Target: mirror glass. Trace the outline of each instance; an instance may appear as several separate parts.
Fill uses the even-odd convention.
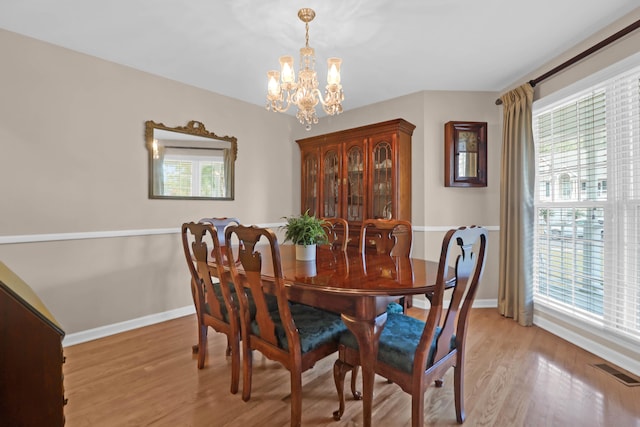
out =
[[[161,123],[147,121],[145,132],[146,145],[149,151],[149,198],[189,199],[203,199],[234,200],[234,166],[237,155],[237,138],[228,136],[218,136],[208,131],[201,122],[191,121],[184,127],[168,127]]]
[[[478,136],[476,132],[468,131],[462,131],[458,133],[458,144],[457,148],[458,158],[458,163],[457,167],[458,177],[470,177],[474,178],[477,177],[477,173],[478,167],[477,163],[478,147]]]

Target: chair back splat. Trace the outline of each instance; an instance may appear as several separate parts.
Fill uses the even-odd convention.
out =
[[[363,221],[360,232],[359,249],[361,253],[365,253],[369,251],[374,251],[379,254],[387,254],[393,256],[410,256],[412,244],[412,227],[410,222],[402,220],[367,219]]]
[[[412,246],[412,227],[410,222],[403,220],[367,219],[363,221],[360,232],[359,247],[360,253],[365,257],[367,253],[385,254],[395,257],[410,257]],[[399,298],[398,303],[391,303],[388,307],[390,311],[405,311],[412,306],[412,296]]]
[[[221,248],[216,227],[208,223],[191,223],[183,223],[181,230],[182,244],[189,271],[191,275],[191,289],[195,307],[198,326],[198,344],[193,347],[193,351],[198,354],[198,368],[202,369],[205,364],[207,348],[207,336],[209,327],[227,335],[227,356],[231,356],[232,365],[231,392],[235,394],[238,390],[240,366],[240,334],[239,313],[233,295],[229,273],[225,270]],[[212,275],[218,277],[219,281],[212,280]]]
[[[210,218],[203,218],[198,221],[200,223],[207,223],[212,224],[217,232],[217,236],[223,257],[224,263],[228,262],[228,258],[226,253],[225,236],[225,230],[227,226],[234,224],[238,225],[241,224],[238,218],[232,217],[212,217]]]
[[[443,238],[434,293],[430,294],[431,306],[425,322],[401,313],[388,313],[386,323],[380,335],[376,373],[399,385],[403,390],[412,396],[412,427],[424,426],[424,394],[431,381],[438,387],[442,387],[444,375],[449,368],[454,368],[454,399],[457,423],[462,423],[465,417],[463,401],[464,391],[464,357],[468,318],[484,268],[488,233],[485,228],[474,226],[449,230]],[[354,374],[360,364],[358,347],[355,338],[349,331],[340,337],[339,357],[334,366],[334,374],[340,405],[339,409],[334,414],[334,418],[340,419],[344,410],[344,379],[347,372],[352,371],[352,394],[359,396],[353,385]],[[444,309],[444,292],[451,292],[448,308]]]
[[[349,229],[348,222],[342,218],[332,218],[326,217],[321,219],[325,222],[323,222],[323,228],[327,236],[328,243],[325,245],[331,249],[346,251],[349,240]]]
[[[293,304],[289,302],[282,272],[279,246],[276,236],[272,230],[253,226],[232,225],[226,229],[225,236],[228,255],[239,261],[229,265],[239,304],[240,312],[242,341],[243,399],[249,401],[251,393],[252,361],[252,350],[258,350],[266,357],[280,363],[290,371],[291,391],[291,426],[300,426],[302,417],[302,373],[314,366],[317,361],[337,351],[339,337],[347,329],[339,315],[301,304]],[[251,300],[254,301],[255,317],[251,316]],[[240,244],[231,246],[232,238]],[[267,270],[265,263],[272,263]],[[266,281],[266,275],[274,278]],[[233,257],[235,249],[238,257]]]

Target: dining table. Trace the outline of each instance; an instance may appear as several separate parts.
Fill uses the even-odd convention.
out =
[[[363,426],[372,426],[372,408],[374,384],[379,338],[386,321],[388,304],[404,296],[421,295],[429,296],[434,291],[438,269],[438,262],[409,257],[395,257],[383,254],[369,253],[362,254],[357,248],[349,247],[346,251],[334,250],[318,246],[315,261],[300,261],[296,259],[294,245],[284,244],[279,246],[282,271],[289,301],[301,303],[340,314],[346,326],[354,334],[359,346],[362,378]],[[263,281],[268,284],[274,278],[269,250],[261,254],[263,258]],[[447,287],[452,286],[455,280],[453,271],[450,267],[447,274]]]

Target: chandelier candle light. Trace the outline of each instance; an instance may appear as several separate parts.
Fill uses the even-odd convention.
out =
[[[315,50],[309,46],[309,24],[315,17],[315,12],[309,8],[299,9],[298,18],[305,23],[306,31],[306,46],[300,49],[300,70],[296,81],[292,56],[284,56],[280,57],[281,72],[273,70],[268,72],[267,109],[276,112],[286,112],[292,104],[298,106],[297,119],[309,130],[312,124],[319,123],[315,108],[319,101],[328,115],[340,114],[343,110],[341,102],[345,99],[340,81],[340,69],[342,60],[338,58],[328,58],[327,84],[324,98],[320,92],[315,68]]]

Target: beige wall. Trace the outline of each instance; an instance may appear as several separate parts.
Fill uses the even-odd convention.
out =
[[[640,51],[640,31],[636,30],[626,36],[594,53],[570,67],[541,82],[535,87],[534,100],[544,97],[609,66]],[[530,80],[535,79],[559,65],[572,58],[640,19],[640,6],[624,17],[545,64],[536,69],[520,80],[505,86],[504,92],[511,88],[518,86]]]
[[[0,238],[37,234],[170,229],[177,230],[182,222],[208,216],[237,216],[250,223],[272,223],[300,208],[292,195],[294,182],[299,179],[289,164],[298,154],[289,134],[293,118],[202,90],[0,30],[0,50],[3,54],[0,112],[0,196],[2,200],[0,219]],[[0,259],[36,291],[68,334],[187,306],[192,303],[178,234],[138,235],[134,232],[132,236],[0,245]],[[211,132],[238,137],[236,197],[234,201],[183,201],[149,200],[147,194],[147,152],[144,142],[144,124],[147,119],[171,126],[185,125],[189,120],[200,120]]]

